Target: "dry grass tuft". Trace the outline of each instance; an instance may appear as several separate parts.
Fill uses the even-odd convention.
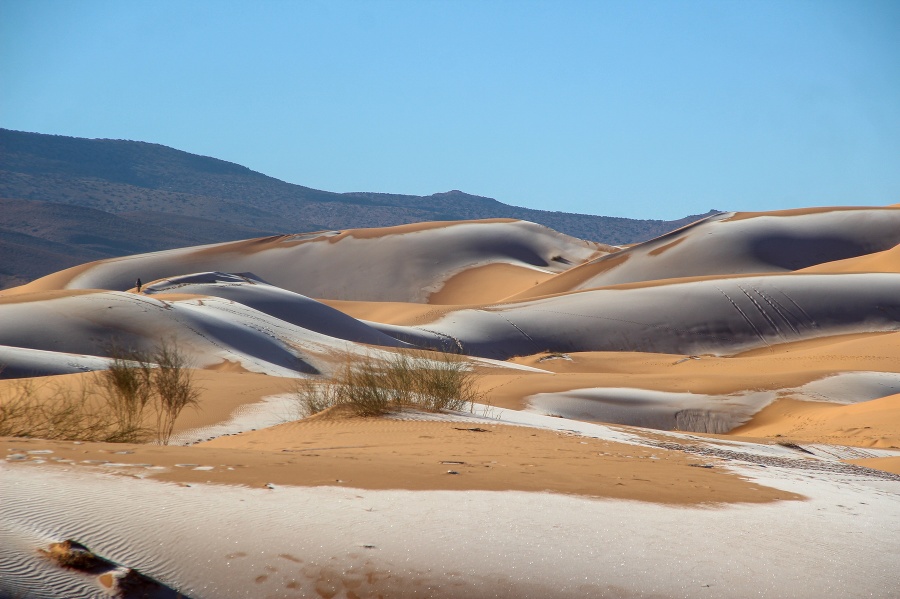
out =
[[[34,379],[23,379],[10,386],[0,397],[0,436],[71,440],[100,441],[111,441],[124,440],[108,411],[96,400],[94,390],[83,384],[76,389],[60,385],[37,384]]]
[[[143,442],[154,436],[159,444],[168,444],[174,429],[175,420],[186,407],[197,407],[200,393],[194,382],[187,360],[174,342],[161,341],[152,353],[144,354],[131,350],[109,349],[113,359],[108,369],[96,373],[76,389],[52,383],[38,383],[36,379],[21,379],[6,387],[0,395],[0,436],[108,442]]]
[[[436,412],[444,410],[461,410],[482,399],[475,386],[476,376],[467,360],[460,356],[435,352],[418,351],[396,353],[385,359],[368,356],[347,356],[333,378],[327,381],[299,380],[294,391],[299,416],[310,416],[336,406],[348,406],[358,416],[377,416],[406,407]]]
[[[84,546],[76,542],[69,540],[59,542],[51,543],[48,549],[40,549],[40,553],[47,557],[58,565],[62,567],[83,571],[90,571],[103,566],[105,562],[93,554]]]

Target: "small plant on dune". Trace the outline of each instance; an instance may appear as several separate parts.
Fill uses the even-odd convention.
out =
[[[185,407],[196,407],[199,403],[200,391],[194,383],[193,375],[186,357],[173,342],[161,341],[152,355],[152,359],[158,366],[152,370],[151,382],[155,401],[156,415],[156,433],[158,443],[168,445],[173,432],[175,421]]]
[[[34,385],[32,381],[28,380],[11,387],[5,388],[0,400],[0,436],[30,436],[21,434],[31,428],[26,423],[27,418],[33,410],[34,400]]]
[[[48,549],[40,549],[39,552],[60,566],[81,571],[89,571],[103,565],[103,560],[98,558],[84,546],[76,542],[67,539],[66,541],[51,543]]]
[[[38,385],[34,379],[22,379],[0,387],[0,436],[27,437],[67,440],[119,442],[143,442],[155,434],[158,444],[168,444],[173,434],[175,421],[184,409],[198,405],[200,390],[195,383],[187,359],[174,342],[161,341],[151,353],[109,348],[113,358],[108,369],[93,374],[91,378],[80,381],[78,387],[52,382]],[[146,425],[148,420],[154,420],[155,428]]]
[[[340,385],[330,382],[321,382],[310,379],[298,379],[293,390],[294,403],[296,407],[295,413],[290,419],[307,417],[344,403]]]
[[[113,441],[118,437],[116,427],[106,411],[94,399],[92,390],[83,383],[76,388],[62,385],[37,385],[33,379],[20,379],[6,384],[0,396],[0,436],[27,437],[68,440]]]
[[[139,442],[154,434],[159,444],[168,444],[173,433],[175,421],[184,408],[198,405],[200,391],[194,383],[191,369],[186,357],[174,341],[162,339],[150,353],[132,349],[123,350],[115,345],[107,350],[113,358],[109,368],[99,373],[100,386],[108,407],[115,420],[119,436],[116,440]],[[148,408],[155,423],[152,429],[146,426]]]
[[[411,372],[415,373],[413,387],[415,394],[414,406],[431,411],[449,410],[458,411],[470,407],[483,399],[476,386],[477,378],[468,361],[459,355],[441,353],[436,355],[422,355],[412,358],[413,362]]]
[[[145,411],[151,401],[153,393],[153,365],[146,355],[135,350],[123,350],[118,347],[113,347],[107,352],[114,358],[107,369],[99,372],[98,377],[101,391],[112,416],[115,420],[119,435],[123,441],[142,441],[151,433],[144,425]]]
[[[460,410],[480,400],[481,396],[476,387],[476,376],[465,358],[457,355],[421,351],[417,352],[399,352],[386,358],[346,356],[343,364],[331,380],[322,382],[306,379],[298,382],[294,393],[301,413],[307,416],[338,405],[348,405],[357,414],[363,416],[377,416],[406,407],[431,411]]]

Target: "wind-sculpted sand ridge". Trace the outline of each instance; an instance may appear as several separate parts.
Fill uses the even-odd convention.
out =
[[[209,367],[228,361],[239,363],[247,370],[287,376],[317,373],[329,364],[329,356],[349,352],[369,353],[367,349],[355,343],[307,329],[237,302],[213,296],[140,295],[114,291],[96,291],[68,295],[50,294],[46,300],[38,293],[28,295],[30,301],[0,304],[0,346],[106,357],[114,346],[150,351],[161,339],[176,341],[194,367]],[[402,342],[369,330],[361,323],[351,323],[349,318],[318,303],[289,292],[273,292],[269,286],[253,285],[253,290],[262,300],[263,307],[276,311],[293,309],[314,308],[307,319],[320,317],[314,327],[336,334],[345,333],[349,339],[402,347]],[[16,356],[17,370],[41,369],[45,355],[32,352],[19,352]],[[99,363],[86,361],[84,365],[94,370]]]
[[[888,207],[721,214],[625,250],[577,240],[531,223],[505,220],[418,224],[384,229],[312,232],[180,249],[82,265],[0,293],[0,379],[0,426],[16,396],[26,397],[37,414],[83,392],[95,410],[104,408],[96,387],[119,347],[149,352],[165,340],[185,354],[197,392],[197,407],[180,413],[168,445],[0,438],[0,597],[110,597],[109,574],[134,569],[160,585],[154,596],[229,597],[760,597],[891,596],[899,586],[900,440],[900,266],[900,207]],[[424,373],[441,361],[422,349],[454,353],[477,392],[462,411],[430,412],[408,406],[380,417],[360,417],[346,404],[309,417],[302,389],[323,389],[341,376],[404,354]],[[90,549],[107,564],[93,572],[66,567],[45,554],[68,540]],[[403,390],[378,381],[374,388],[400,399]]]
[[[895,207],[878,208],[826,209],[819,211],[791,211],[745,214],[727,213],[719,214],[615,254],[600,257],[520,293],[517,297],[524,298],[627,283],[699,276],[788,272],[838,260],[851,259],[890,249],[900,243],[900,211]]]
[[[337,232],[282,236],[172,250],[100,261],[40,279],[17,290],[45,290],[49,288],[128,290],[139,276],[144,282],[206,271],[247,273],[281,288],[311,297],[349,300],[426,302],[449,279],[465,270],[495,264],[503,264],[541,273],[558,273],[613,249],[606,246],[573,238],[536,224],[522,221],[472,221]],[[501,299],[521,288],[503,289]],[[530,286],[533,282],[527,278],[522,284]]]
[[[622,351],[691,354],[726,354],[793,341],[847,333],[895,331],[900,327],[900,275],[885,273],[842,275],[791,275],[700,281],[634,289],[592,290],[513,303],[447,312],[433,323],[411,327],[373,324],[377,329],[413,344],[434,344],[446,350],[458,350],[468,354],[501,359],[547,351]]]
[[[200,273],[181,277],[174,277],[149,284],[142,289],[142,294],[149,295],[180,293],[221,298],[243,305],[299,327],[324,335],[355,342],[384,346],[399,347],[407,345],[380,332],[341,312],[308,297],[270,285],[247,275],[234,275],[223,273]]]

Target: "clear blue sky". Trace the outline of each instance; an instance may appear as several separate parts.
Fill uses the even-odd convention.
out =
[[[74,136],[150,141],[239,163],[283,180],[325,190],[424,194],[457,189],[527,207],[639,218],[674,218],[711,209],[763,210],[818,205],[900,203],[900,1],[853,0],[845,1],[453,1],[96,1],[0,0],[0,127]]]

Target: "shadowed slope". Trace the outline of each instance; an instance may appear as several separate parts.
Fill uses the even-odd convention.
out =
[[[450,311],[431,324],[409,327],[375,324],[376,328],[412,343],[433,345],[470,354],[500,359],[546,351],[624,351],[690,354],[712,353],[720,355],[802,339],[853,332],[897,330],[900,326],[900,275],[882,273],[837,275],[786,275],[707,280],[618,289],[600,289],[473,309]]]
[[[699,276],[788,272],[823,263],[861,256],[890,249],[900,242],[900,208],[839,208],[743,214],[730,213],[717,215],[612,255],[603,256],[519,294],[520,299],[565,292],[628,283]]]
[[[273,237],[181,249],[100,261],[46,277],[12,291],[18,292],[59,288],[79,289],[92,288],[125,290],[132,287],[137,276],[147,281],[205,271],[246,272],[279,287],[311,297],[350,300],[424,302],[453,276],[468,269],[494,264],[505,264],[542,273],[558,273],[594,257],[603,251],[603,246],[569,237],[536,224],[520,221],[497,220],[472,222],[416,224],[382,229],[365,229]]]
[[[213,297],[175,296],[168,301],[135,294],[109,291],[81,292],[71,291],[13,296],[0,301],[0,345],[13,347],[98,356],[108,355],[111,343],[149,352],[160,339],[175,340],[195,367],[213,366],[226,360],[239,363],[247,370],[294,377],[297,372],[316,373],[324,362],[322,357],[348,346],[347,342],[307,330],[235,302]],[[19,356],[23,362],[29,356]]]
[[[397,347],[406,345],[335,309],[302,295],[273,286],[247,275],[238,275],[222,273],[200,273],[153,282],[142,289],[143,294],[152,296],[159,295],[162,300],[169,294],[183,294],[221,298],[235,302],[295,325],[328,336],[366,344]]]

